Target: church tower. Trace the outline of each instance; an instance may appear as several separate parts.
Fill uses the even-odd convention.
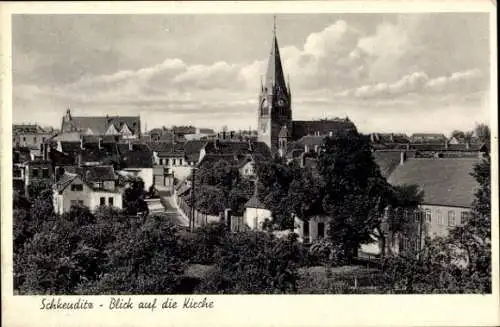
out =
[[[292,126],[291,95],[289,87],[287,87],[284,76],[276,33],[276,21],[274,21],[273,36],[272,44],[265,80],[263,84],[261,80],[261,87],[259,96],[258,119],[258,140],[266,143],[273,154],[277,153],[279,146],[279,137],[280,131],[284,128],[290,133]]]

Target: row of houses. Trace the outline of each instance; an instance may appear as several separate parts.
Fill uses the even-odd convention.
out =
[[[395,212],[390,208],[386,208],[385,221],[393,219],[395,214],[408,222],[403,230],[393,233],[387,228],[388,224],[383,224],[387,240],[385,244],[386,250],[395,253],[412,250],[422,247],[425,237],[434,238],[440,236],[446,236],[451,228],[465,224],[470,214],[475,191],[478,186],[471,174],[474,168],[484,157],[489,155],[488,145],[481,143],[470,146],[460,145],[443,146],[429,143],[409,144],[397,149],[378,149],[374,145],[372,152],[375,161],[378,165],[383,176],[393,185],[418,185],[424,193],[423,201],[419,208],[411,211]],[[325,136],[317,135],[307,135],[289,145],[287,151],[280,152],[287,162],[296,161],[304,168],[316,172],[316,159]],[[325,215],[314,215],[307,220],[295,219],[295,231],[301,240],[308,243],[327,237],[329,217]],[[262,229],[265,220],[270,218],[272,214],[255,196],[246,204],[249,209],[245,214],[245,221],[251,229]],[[374,244],[365,245],[361,250],[371,255],[380,253],[380,245],[374,237]]]

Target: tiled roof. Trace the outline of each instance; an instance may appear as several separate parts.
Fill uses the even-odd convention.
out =
[[[81,138],[81,133],[79,132],[63,132],[65,133],[60,133],[56,135],[52,138],[53,141],[70,142],[79,142]]]
[[[395,168],[400,164],[401,158],[401,151],[395,150],[380,150],[373,152],[373,156],[375,161],[378,165],[380,169],[382,176],[386,178],[390,175]],[[415,157],[415,151],[404,151],[407,159]]]
[[[356,127],[351,121],[343,119],[335,119],[331,120],[307,121],[293,121],[292,138],[296,140],[306,135],[315,135],[318,131],[320,135],[328,135],[331,131],[346,130],[356,130]]]
[[[199,128],[199,133],[202,134],[215,134],[215,131],[213,129],[205,128]]]
[[[93,134],[105,134],[108,129],[110,125],[114,125],[117,131],[120,131],[123,125],[125,123],[133,134],[137,134],[140,130],[140,116],[72,116],[70,122],[63,122],[63,130],[67,130],[69,124],[71,130],[75,130],[85,132],[88,130],[91,130]]]
[[[61,192],[62,191],[78,177],[78,175],[76,174],[65,172],[59,179],[55,184],[54,187],[55,187],[57,191]]]
[[[449,206],[470,207],[474,198],[474,193],[478,185],[474,178],[470,174],[473,170],[474,165],[478,163],[480,159],[468,158],[459,158],[455,159],[409,159],[402,165],[398,165],[390,175],[388,180],[392,185],[415,184],[422,186],[424,193],[424,199],[423,204]]]
[[[210,167],[216,163],[220,161],[225,161],[231,164],[237,164],[237,161],[236,157],[232,154],[206,154],[203,158],[199,164],[201,165],[199,166],[206,166],[208,165]]]
[[[90,167],[81,167],[80,172],[84,178],[85,182],[92,182],[109,181],[116,180],[117,177],[112,166],[94,166]]]
[[[13,124],[12,127],[12,133],[13,135],[18,134],[49,134],[48,132],[43,129],[43,128],[36,124]]]
[[[311,146],[314,147],[315,145],[320,146],[321,146],[325,137],[324,135],[322,136],[306,135],[308,136],[304,136],[298,140],[297,140],[296,144],[297,143],[304,146],[305,145]]]
[[[445,135],[444,134],[436,133],[416,133],[412,134],[411,138],[433,138],[446,139]]]
[[[49,157],[55,166],[65,166],[72,165],[76,163],[76,157],[73,155],[60,152],[54,149],[50,149],[52,150],[49,153]]]
[[[188,134],[192,134],[196,133],[196,128],[192,126],[174,126],[172,129],[175,135],[176,134],[181,134],[179,135]]]
[[[62,152],[67,153],[79,153],[81,150],[81,142],[79,141],[61,141],[61,146]]]
[[[118,143],[117,146],[121,157],[126,168],[152,168],[153,164],[153,152],[150,147],[146,144],[140,143],[131,143],[130,145],[127,143]]]
[[[256,195],[254,195],[246,202],[245,207],[246,208],[254,208],[263,209],[267,209],[264,204],[261,203],[261,202]]]

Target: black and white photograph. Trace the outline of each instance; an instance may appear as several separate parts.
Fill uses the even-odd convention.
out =
[[[12,280],[14,297],[40,295],[225,295],[492,294],[492,154],[498,146],[491,118],[491,20],[488,12],[293,13],[25,14],[12,14],[12,148],[2,148],[12,154]]]

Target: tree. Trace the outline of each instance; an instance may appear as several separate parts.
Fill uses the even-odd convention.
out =
[[[425,247],[422,252],[422,256],[418,258],[413,255],[395,257],[391,256],[384,259],[384,268],[389,286],[402,288],[407,293],[491,293],[491,188],[490,161],[489,156],[477,165],[471,173],[478,181],[479,187],[476,192],[471,216],[465,225],[456,227],[445,237],[436,238],[432,240],[426,240]]]
[[[490,135],[491,135],[489,126],[485,124],[478,124],[475,128],[474,133],[480,140],[480,141],[485,143],[488,144],[490,143]]]
[[[145,198],[144,183],[141,178],[134,178],[128,181],[130,186],[126,188],[123,197],[123,207],[126,212],[130,215],[136,215],[142,212],[148,214],[148,208]]]
[[[322,208],[331,218],[329,225],[329,236],[334,245],[341,245],[347,262],[351,261],[356,255],[360,244],[371,241],[370,234],[379,221],[380,213],[373,213],[376,208],[380,211],[385,207],[378,205],[380,198],[385,199],[387,184],[381,176],[379,169],[372,156],[369,138],[354,131],[339,131],[331,137],[326,138],[320,150],[318,161],[318,169],[322,179],[323,193]]]
[[[301,260],[301,249],[293,233],[287,239],[275,239],[270,234],[261,232],[249,232],[228,235],[218,253],[217,262],[215,273],[209,276],[208,280],[204,281],[197,292],[210,293],[255,294],[273,294],[294,293],[298,290],[296,286],[298,277],[297,272],[298,265]]]
[[[453,137],[458,139],[462,139],[465,138],[465,133],[463,131],[455,130],[453,132],[452,130],[451,137]]]

